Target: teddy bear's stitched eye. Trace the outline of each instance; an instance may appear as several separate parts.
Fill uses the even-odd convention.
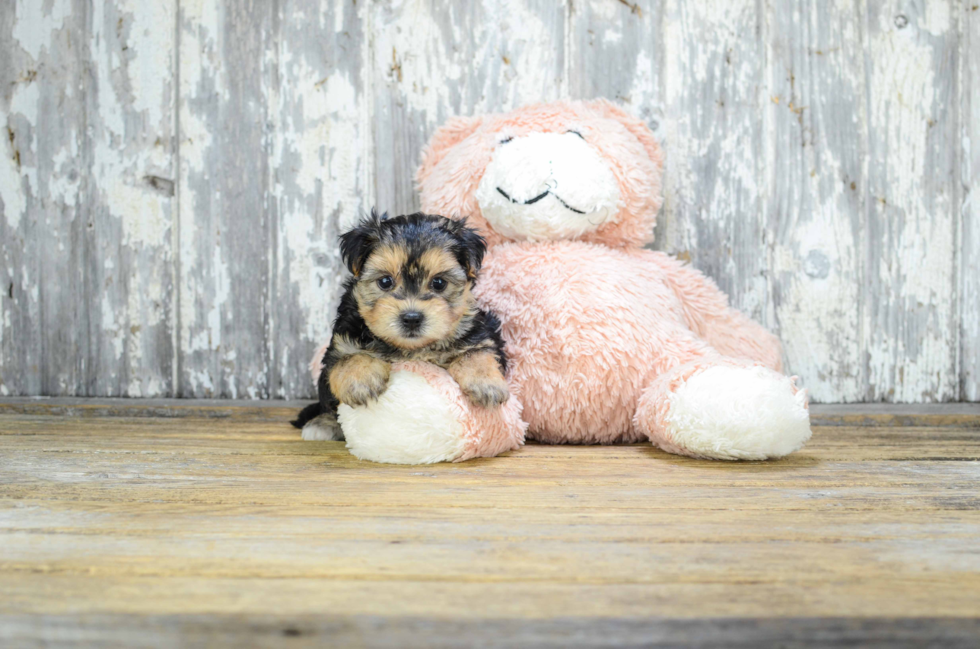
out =
[[[499,141],[499,144],[502,145],[507,143],[515,139],[511,136],[503,139]]]
[[[394,282],[393,278],[390,276],[385,276],[377,280],[377,285],[383,290],[387,291],[393,286]]]
[[[565,132],[568,133],[574,134],[581,138],[581,139],[585,140],[584,136],[578,131],[574,130],[569,130]]]
[[[447,287],[447,281],[443,278],[437,277],[431,280],[430,285],[433,291],[437,292],[441,292]]]

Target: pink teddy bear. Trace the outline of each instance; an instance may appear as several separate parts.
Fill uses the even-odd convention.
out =
[[[465,218],[486,237],[490,249],[475,288],[481,307],[495,312],[502,322],[509,362],[508,380],[515,398],[497,410],[485,410],[469,403],[445,371],[420,363],[395,366],[387,392],[375,403],[359,408],[341,407],[339,418],[351,451],[359,457],[376,461],[419,463],[494,455],[521,445],[526,437],[546,443],[606,444],[647,440],[668,452],[702,458],[754,460],[781,457],[801,448],[810,435],[807,394],[781,373],[780,342],[758,324],[729,306],[727,298],[705,275],[666,254],[642,248],[650,242],[661,201],[662,151],[646,125],[605,100],[531,105],[506,114],[453,118],[432,136],[417,176],[423,212]],[[316,430],[304,431],[304,438],[317,439]]]

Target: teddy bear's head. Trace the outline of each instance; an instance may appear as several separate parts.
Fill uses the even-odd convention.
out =
[[[454,217],[469,217],[469,223],[481,230],[489,244],[511,241],[535,241],[574,239],[614,246],[641,245],[652,240],[656,214],[661,204],[662,152],[653,134],[645,124],[606,100],[564,101],[527,106],[509,113],[452,119],[432,136],[417,175],[423,211]]]

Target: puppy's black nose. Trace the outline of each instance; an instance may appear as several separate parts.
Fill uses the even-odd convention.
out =
[[[419,328],[424,320],[424,316],[421,312],[415,311],[408,311],[400,314],[400,319],[403,326],[409,331],[413,331]]]

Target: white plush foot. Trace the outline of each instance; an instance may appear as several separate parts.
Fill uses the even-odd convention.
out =
[[[386,391],[374,403],[354,408],[341,404],[338,414],[350,452],[360,459],[378,462],[404,464],[426,464],[453,460],[461,456],[464,450],[463,427],[451,402],[446,396],[434,388],[422,377],[410,371],[396,371],[391,374]]]
[[[690,454],[706,458],[723,459],[759,460],[784,456],[801,448],[811,435],[805,390],[795,391],[791,379],[762,367],[747,368],[719,366],[707,369],[693,376],[670,395],[666,425],[673,443]]]
[[[323,414],[309,421],[302,429],[302,439],[308,441],[343,441],[344,437],[343,433],[336,419],[331,415]]]

